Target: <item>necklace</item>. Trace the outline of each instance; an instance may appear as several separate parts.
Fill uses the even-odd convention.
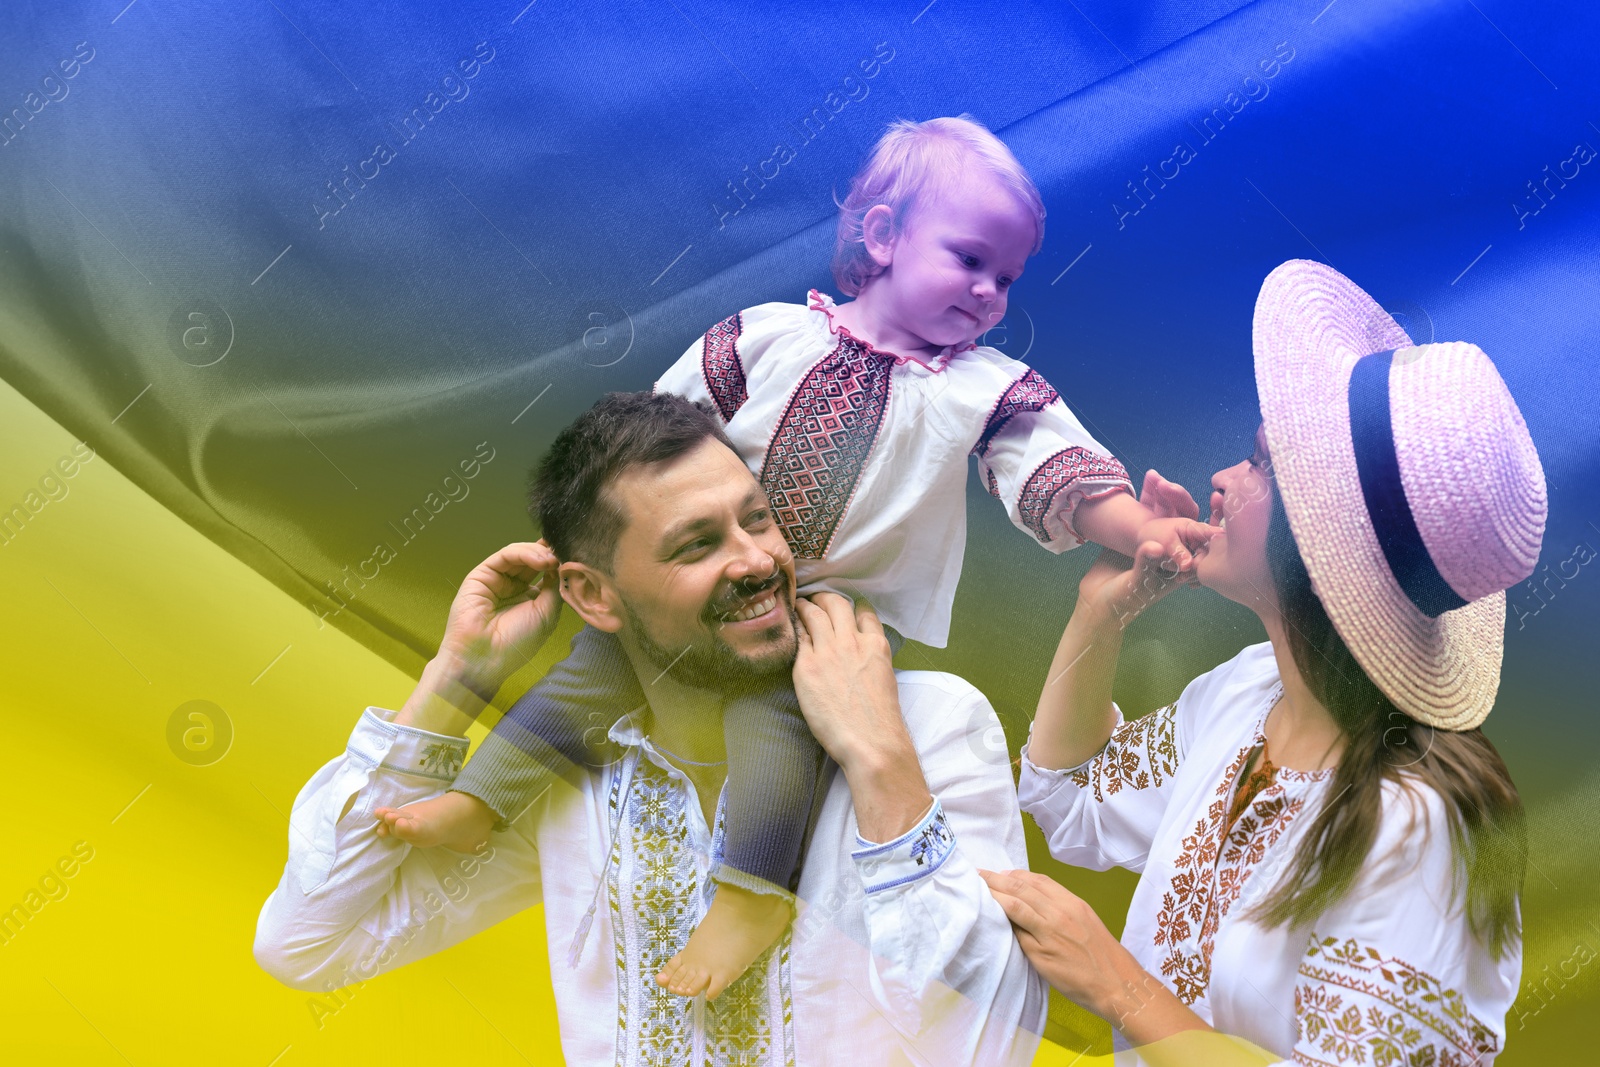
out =
[[[651,745],[663,755],[671,759],[690,766],[705,767],[720,766],[726,764],[727,760],[703,762],[688,759],[668,750],[657,741],[651,738]]]

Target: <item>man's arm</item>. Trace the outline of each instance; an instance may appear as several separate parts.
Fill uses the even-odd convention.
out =
[[[1046,986],[1022,953],[1004,913],[979,876],[978,869],[999,863],[1027,865],[1020,813],[1007,764],[986,761],[970,746],[969,724],[998,728],[998,720],[980,693],[968,687],[954,697],[941,689],[919,710],[916,742],[901,713],[901,693],[881,628],[870,608],[825,593],[799,608],[806,629],[795,671],[796,690],[809,725],[847,779],[861,837],[852,856],[864,888],[873,991],[887,1017],[922,1061],[933,1063],[1027,1063],[1036,1047],[1047,1009]]]
[[[476,857],[442,848],[419,849],[376,833],[373,808],[401,805],[437,795],[449,786],[466,753],[465,740],[398,726],[387,720],[391,713],[369,708],[353,731],[345,754],[320,768],[296,799],[290,820],[289,855],[282,878],[259,915],[254,954],[266,972],[291,987],[324,992],[359,982],[451,945],[540,901],[540,876],[537,852],[519,824]]]
[[[506,679],[540,647],[555,626],[560,606],[553,553],[544,544],[517,543],[499,550],[468,574],[452,604],[439,652],[398,715],[369,708],[352,734],[346,753],[323,767],[299,794],[291,816],[289,857],[282,880],[265,905],[258,922],[255,953],[262,966],[281,981],[300,988],[333,989],[445,947],[539,900],[538,867],[531,841],[513,832],[497,843],[492,863],[444,849],[417,849],[379,830],[375,814],[438,795],[450,786],[466,755],[465,729]],[[472,890],[462,896],[454,870],[464,863],[473,870]]]

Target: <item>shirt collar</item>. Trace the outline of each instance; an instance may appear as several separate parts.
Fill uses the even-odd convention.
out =
[[[620,718],[611,728],[608,734],[610,740],[617,744],[627,747],[640,747],[646,742],[645,728],[649,717],[648,706],[642,705]]]
[[[608,738],[619,747],[640,749],[642,756],[672,776],[683,773],[670,762],[652,742],[647,731],[651,723],[651,713],[647,703],[622,716],[608,731]]]
[[[843,338],[848,338],[870,353],[893,360],[896,365],[913,363],[935,374],[942,372],[953,356],[976,349],[976,342],[968,342],[955,346],[947,346],[930,359],[899,354],[876,348],[869,343],[856,337],[844,326],[834,322],[833,310],[838,306],[831,296],[813,288],[808,293],[808,306],[810,310],[823,312],[829,334]]]

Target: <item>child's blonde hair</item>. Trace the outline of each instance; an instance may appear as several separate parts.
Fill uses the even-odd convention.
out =
[[[856,296],[865,282],[883,269],[868,254],[863,241],[863,218],[872,207],[881,203],[891,208],[897,233],[920,198],[940,192],[968,166],[977,165],[993,175],[1035,216],[1038,236],[1031,255],[1042,247],[1045,211],[1039,192],[1030,177],[1005,144],[967,113],[956,117],[941,117],[919,122],[899,118],[890,125],[852,181],[850,190],[840,208],[832,272],[837,286],[845,295]]]

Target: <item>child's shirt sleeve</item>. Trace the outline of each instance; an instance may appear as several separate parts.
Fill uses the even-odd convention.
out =
[[[676,394],[698,402],[709,402],[726,425],[750,397],[747,379],[755,353],[746,330],[751,317],[759,321],[766,309],[762,306],[729,315],[700,336],[656,382],[657,394]]]
[[[1013,523],[1053,552],[1062,552],[1083,543],[1074,526],[1073,514],[1081,502],[1134,489],[1125,468],[1084,428],[1051,385],[1031,367],[1007,387],[996,402],[972,451],[985,486],[1005,507]]]

